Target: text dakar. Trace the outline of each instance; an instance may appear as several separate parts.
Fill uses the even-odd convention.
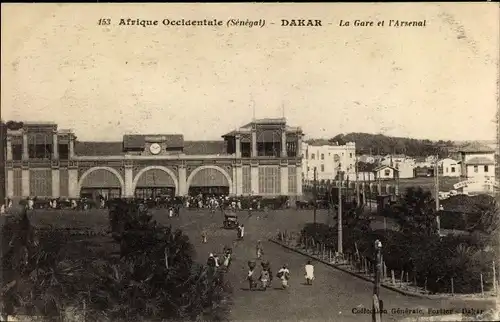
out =
[[[321,20],[313,19],[282,19],[281,22],[281,26],[300,27],[315,27],[322,26],[322,22]]]

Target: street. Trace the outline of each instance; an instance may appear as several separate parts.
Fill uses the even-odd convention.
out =
[[[249,217],[245,211],[238,214],[240,222],[245,225],[245,239],[236,243],[236,230],[226,230],[222,228],[223,215],[219,212],[211,214],[207,211],[184,211],[180,218],[166,219],[162,211],[155,211],[155,219],[165,223],[170,222],[173,227],[181,228],[189,236],[196,248],[198,261],[205,262],[210,252],[215,252],[220,255],[224,246],[233,246],[234,259],[228,277],[234,289],[234,302],[231,314],[231,320],[264,321],[289,320],[371,321],[371,314],[354,314],[353,310],[362,311],[361,308],[371,308],[371,298],[373,291],[373,284],[342,272],[318,262],[314,262],[316,279],[311,287],[304,284],[304,266],[307,260],[304,256],[285,249],[267,241],[279,230],[299,231],[303,223],[312,221],[312,211],[302,211],[289,210],[264,213],[254,213]],[[426,315],[429,309],[456,309],[460,308],[484,309],[489,307],[487,303],[476,301],[465,303],[460,299],[440,300],[433,300],[413,298],[382,288],[381,297],[388,312],[383,320],[390,321],[397,321],[404,318],[409,318],[407,314],[391,314],[391,309],[423,309]],[[255,248],[258,240],[262,241],[264,249],[264,258],[270,261],[274,276],[282,264],[287,264],[291,273],[290,288],[284,291],[279,289],[280,283],[275,277],[271,288],[266,291],[247,291],[248,285],[246,281],[247,261],[255,258]],[[203,228],[208,232],[208,244],[201,243],[201,232]],[[318,222],[327,222],[326,212],[318,212]]]

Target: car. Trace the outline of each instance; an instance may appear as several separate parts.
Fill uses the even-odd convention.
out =
[[[225,229],[235,229],[237,228],[239,224],[237,215],[233,213],[226,213],[225,216],[223,224]]]

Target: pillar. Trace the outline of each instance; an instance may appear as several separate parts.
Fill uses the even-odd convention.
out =
[[[22,196],[25,197],[29,197],[30,195],[30,173],[29,169],[22,169]]]
[[[286,131],[284,128],[281,133],[281,157],[287,157],[287,148]]]
[[[381,185],[379,182],[377,185],[377,191],[380,196],[381,193]]]
[[[23,141],[23,151],[22,158],[23,160],[27,160],[29,159],[28,144],[28,137],[27,132],[24,131],[22,135]]]
[[[259,195],[259,170],[258,166],[251,165],[251,189],[252,195]]]
[[[58,146],[58,136],[57,132],[54,132],[53,135],[53,143],[52,141],[53,148],[52,159],[56,160],[59,159]]]
[[[243,173],[242,169],[243,169],[241,165],[237,165],[239,166],[236,166],[236,190],[235,194],[240,195],[244,194],[243,193]]]
[[[281,165],[280,168],[280,185],[281,195],[285,196],[289,195],[288,178],[288,164],[284,165]]]
[[[255,130],[252,130],[252,157],[257,157],[257,135]]]
[[[302,157],[302,135],[303,134],[299,133],[296,135],[298,136],[297,141],[297,157]]]
[[[133,168],[131,164],[126,164],[125,167],[125,179],[124,186],[125,184],[124,190],[126,190],[122,192],[122,195],[126,198],[131,198],[134,196],[133,177]]]
[[[7,184],[6,191],[7,197],[12,199],[14,196],[14,176],[13,169],[8,169],[7,172]]]
[[[297,196],[301,196],[303,194],[302,177],[302,167],[298,165],[296,167],[296,177],[297,185]]]
[[[74,157],[74,138],[71,136],[70,135],[69,142],[69,157],[72,158]]]
[[[236,158],[241,158],[241,137],[238,133],[235,137],[235,154]]]
[[[52,197],[56,198],[60,197],[60,172],[58,168],[54,169],[52,169]]]
[[[78,182],[78,170],[76,169],[70,169],[72,168],[68,169],[68,194],[70,198],[78,198],[80,194]]]
[[[12,142],[10,137],[7,137],[6,144],[6,161],[11,161],[13,159],[12,150]]]
[[[188,194],[187,180],[187,176],[186,167],[182,165],[182,166],[179,167],[179,172],[178,181],[179,179],[178,186],[179,187],[178,189],[179,191],[175,193],[180,196],[184,196]]]
[[[236,171],[236,167],[234,164],[231,169],[232,174],[231,175],[232,179],[232,183],[230,189],[230,194],[235,195],[239,194],[238,193],[237,188],[236,184],[237,185]]]

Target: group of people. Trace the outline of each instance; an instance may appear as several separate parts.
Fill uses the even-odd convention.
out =
[[[256,246],[256,259],[261,261],[261,271],[258,278],[257,277],[256,268],[257,266],[255,261],[249,261],[248,264],[249,270],[247,276],[247,280],[249,284],[249,290],[256,290],[258,287],[258,281],[260,281],[262,291],[265,290],[272,284],[273,276],[270,263],[266,260],[262,260],[264,253],[263,247],[261,241],[259,240]],[[285,263],[279,270],[275,276],[280,279],[282,289],[286,289],[289,287],[290,273],[289,267]],[[307,285],[312,285],[313,280],[315,279],[314,274],[314,267],[309,260],[305,266],[305,279]]]
[[[231,263],[232,249],[228,247],[225,247],[223,252],[222,263],[221,261],[218,256],[218,255],[214,253],[210,253],[208,258],[207,261],[207,265],[208,267],[216,269],[221,267],[227,270],[228,270]]]

